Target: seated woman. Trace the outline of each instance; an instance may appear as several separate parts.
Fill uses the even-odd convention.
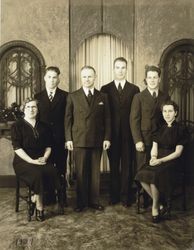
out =
[[[153,201],[152,208],[152,219],[154,223],[158,223],[160,219],[159,214],[159,210],[162,209],[162,204],[160,207],[159,200],[160,195],[169,194],[173,186],[174,175],[179,158],[182,153],[184,145],[187,139],[187,135],[186,131],[180,124],[175,121],[175,119],[178,113],[178,107],[176,103],[169,100],[164,103],[161,108],[162,110],[163,117],[166,123],[157,131],[153,137],[153,143],[151,151],[151,157],[149,165],[139,171],[136,176],[135,179],[140,182],[145,191],[149,194]]]
[[[43,202],[43,196],[44,182],[48,183],[54,187],[59,193],[61,188],[59,178],[56,170],[50,162],[49,157],[51,153],[51,134],[49,128],[45,124],[40,122],[35,119],[38,113],[37,100],[31,98],[27,98],[24,103],[22,109],[24,113],[24,118],[14,123],[11,129],[11,133],[12,143],[15,153],[13,165],[16,175],[20,177],[28,183],[31,187],[35,194],[32,197],[32,201],[31,214],[33,215],[36,206],[36,220],[40,221],[44,221]],[[64,208],[60,207],[60,211]]]

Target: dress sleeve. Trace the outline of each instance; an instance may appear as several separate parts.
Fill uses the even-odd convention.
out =
[[[153,132],[152,133],[152,141],[158,143],[159,133],[160,133],[160,129],[158,130],[157,130]]]
[[[20,127],[18,123],[17,122],[13,124],[11,128],[11,135],[12,145],[15,151],[16,150],[20,148],[22,148],[22,135]]]
[[[179,127],[179,132],[178,136],[177,145],[183,145],[183,146],[188,143],[189,139],[189,133],[187,128],[182,126]]]

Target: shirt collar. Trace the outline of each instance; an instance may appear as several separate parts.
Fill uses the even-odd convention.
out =
[[[153,92],[157,93],[156,94],[156,98],[158,95],[159,89],[153,90],[151,90],[147,88],[151,95],[153,96]]]
[[[82,87],[86,96],[88,96],[88,91],[90,90],[93,96],[94,94],[94,87],[92,88],[87,88],[83,86],[84,87]]]
[[[53,98],[56,92],[56,90],[58,88],[54,88],[56,89],[51,90],[46,89],[48,96],[49,96],[51,92],[52,92],[52,94]]]
[[[124,87],[126,82],[125,78],[124,80],[114,80],[114,82],[116,86],[117,90],[118,88],[119,83],[120,83],[123,90]]]

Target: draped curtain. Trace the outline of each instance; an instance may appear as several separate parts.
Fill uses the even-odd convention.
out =
[[[97,73],[97,77],[95,83],[95,87],[100,91],[101,86],[108,83],[114,79],[113,68],[113,62],[116,57],[123,57],[127,59],[128,63],[127,79],[132,82],[132,62],[128,47],[124,42],[114,36],[106,34],[99,34],[91,37],[87,39],[82,43],[78,49],[74,58],[71,65],[71,90],[73,91],[81,87],[80,74],[80,69],[85,65],[89,65],[94,67]],[[101,171],[104,172],[109,171],[109,167],[106,155],[104,151],[101,163]]]

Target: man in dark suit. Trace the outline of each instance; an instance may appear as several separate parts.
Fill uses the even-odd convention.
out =
[[[159,86],[161,71],[158,67],[154,66],[146,66],[145,75],[145,81],[147,88],[140,93],[135,96],[132,103],[131,113],[130,118],[130,122],[132,134],[136,149],[137,171],[141,169],[146,163],[149,163],[150,158],[150,154],[152,143],[152,135],[164,122],[160,108],[162,103],[169,99],[168,94],[164,94],[159,90]],[[147,198],[145,195],[144,200],[144,206],[147,207]]]
[[[102,149],[107,150],[110,146],[110,111],[107,96],[94,88],[94,82],[96,77],[96,73],[94,68],[90,66],[86,66],[81,69],[81,81],[83,86],[78,90],[68,95],[65,119],[65,126],[66,142],[68,150],[73,150],[75,164],[77,184],[77,206],[75,210],[77,212],[81,212],[84,208],[88,206],[98,210],[103,210],[103,206],[99,202],[100,174],[100,164]]]
[[[126,79],[127,67],[127,60],[122,57],[114,59],[114,70],[115,80],[106,85],[101,88],[101,92],[107,93],[109,99],[111,115],[111,127],[112,131],[111,138],[111,146],[109,151],[108,149],[108,155],[110,163],[110,204],[116,204],[121,201],[124,207],[131,205],[132,199],[132,161],[133,149],[134,147],[130,128],[129,119],[131,108],[132,100],[135,94],[139,92],[139,88],[133,84],[129,83]]]
[[[35,97],[38,101],[39,115],[39,119],[49,125],[52,131],[53,140],[52,153],[52,157],[58,171],[58,172],[61,177],[61,182],[64,183],[64,195],[63,199],[66,204],[66,186],[65,179],[66,171],[67,149],[65,149],[65,136],[64,121],[66,104],[67,92],[62,90],[58,88],[60,71],[58,67],[51,66],[46,69],[44,78],[45,82],[45,90],[35,95]]]

